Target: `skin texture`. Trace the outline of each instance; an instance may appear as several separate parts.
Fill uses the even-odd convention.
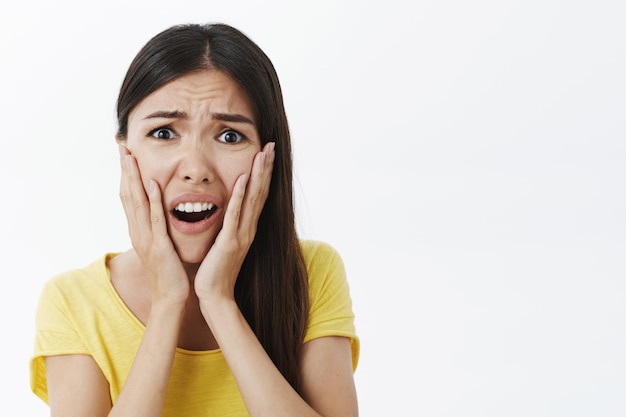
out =
[[[127,218],[133,249],[112,259],[109,264],[112,283],[128,307],[147,326],[128,378],[115,405],[111,405],[108,383],[91,357],[84,355],[65,355],[46,358],[49,397],[52,416],[76,417],[119,416],[160,416],[176,347],[196,350],[221,349],[232,371],[251,416],[357,416],[358,412],[352,371],[349,339],[341,337],[324,337],[305,343],[302,354],[302,397],[293,389],[273,364],[242,315],[234,299],[234,286],[243,261],[255,235],[257,223],[268,193],[274,159],[274,146],[270,141],[262,149],[249,101],[235,82],[219,71],[211,70],[188,74],[160,88],[140,102],[130,115],[128,137],[120,143],[121,182],[120,196]],[[177,221],[172,209],[180,202],[190,200],[214,203],[218,208],[200,228]]]

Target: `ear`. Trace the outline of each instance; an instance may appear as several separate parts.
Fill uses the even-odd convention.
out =
[[[120,145],[124,144],[126,143],[126,139],[125,137],[121,137],[117,135],[114,135],[114,139],[117,144]]]

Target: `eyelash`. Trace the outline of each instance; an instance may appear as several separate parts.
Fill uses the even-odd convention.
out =
[[[248,139],[247,138],[244,134],[232,129],[226,129],[228,130],[224,130],[218,137],[218,140],[223,143],[234,144],[240,143]],[[224,140],[221,140],[222,137],[227,134],[234,134],[240,137],[236,142],[228,142]]]
[[[247,140],[246,136],[240,132],[233,129],[226,129],[219,134],[218,139],[220,142],[230,144],[236,144]],[[157,140],[168,140],[175,139],[177,136],[176,132],[170,127],[166,126],[162,126],[152,130],[147,135]],[[228,134],[236,134],[239,138],[234,142],[230,142],[222,139],[223,135],[224,136]],[[161,131],[170,131],[170,137],[166,138],[161,138],[156,135]]]
[[[163,126],[152,130],[148,133],[148,136],[158,140],[170,140],[174,138],[177,136],[173,129],[167,126]],[[160,131],[167,131],[171,132],[172,136],[168,138],[160,138],[156,136],[155,135]]]

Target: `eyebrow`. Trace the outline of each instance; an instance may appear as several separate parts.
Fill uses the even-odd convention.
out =
[[[212,119],[217,120],[229,122],[244,123],[254,125],[253,121],[247,117],[240,114],[218,113],[211,113]],[[184,119],[188,117],[187,113],[179,111],[157,111],[145,117],[144,120],[155,118],[178,119]]]
[[[180,119],[183,118],[183,119],[187,117],[187,115],[185,112],[175,111],[158,111],[153,113],[152,113],[144,118],[143,120],[145,120],[155,118]]]
[[[253,125],[254,125],[254,122],[250,119],[240,114],[217,113],[212,113],[212,118],[216,120],[227,121],[227,122],[246,123]]]

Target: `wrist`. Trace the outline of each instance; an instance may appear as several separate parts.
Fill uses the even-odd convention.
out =
[[[154,298],[151,303],[149,317],[158,320],[176,320],[181,321],[186,307],[186,301],[172,300],[165,298]]]
[[[213,328],[214,322],[216,318],[223,318],[233,314],[239,313],[239,308],[234,298],[223,296],[215,296],[211,297],[206,297],[200,300],[200,310],[210,328]]]

